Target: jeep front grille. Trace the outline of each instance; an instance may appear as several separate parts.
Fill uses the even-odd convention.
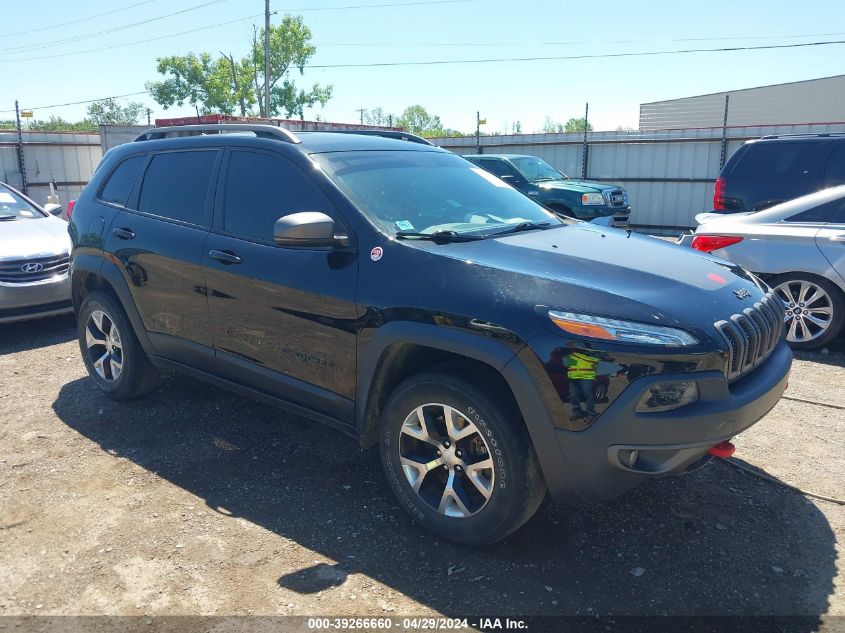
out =
[[[15,284],[21,284],[44,280],[66,274],[69,268],[69,254],[61,254],[51,256],[9,260],[0,260],[0,282]]]
[[[734,380],[748,373],[766,360],[783,336],[784,320],[784,308],[782,302],[771,293],[767,293],[762,300],[725,320],[718,321],[714,325],[728,344],[727,374],[728,380]]]

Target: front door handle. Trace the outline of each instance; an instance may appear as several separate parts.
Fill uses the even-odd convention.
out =
[[[125,228],[113,228],[113,234],[119,238],[125,240],[130,240],[136,237],[135,233],[131,229]]]
[[[240,264],[243,260],[231,251],[210,250],[208,255],[213,259],[219,262],[227,265],[232,264]]]

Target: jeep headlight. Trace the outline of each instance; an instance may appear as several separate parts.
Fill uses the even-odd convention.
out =
[[[581,197],[581,201],[582,205],[601,205],[605,204],[604,196],[600,193],[584,193]]]
[[[648,345],[658,345],[674,347],[696,345],[699,341],[686,331],[679,329],[665,326],[620,320],[598,316],[555,310],[551,310],[547,313],[556,326],[568,333],[577,336],[614,341]]]

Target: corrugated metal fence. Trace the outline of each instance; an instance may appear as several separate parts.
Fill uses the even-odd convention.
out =
[[[845,123],[836,123],[777,126],[697,128],[643,131],[590,132],[585,140],[584,133],[505,135],[430,139],[434,144],[460,154],[493,153],[531,154],[542,158],[559,170],[571,176],[609,182],[627,187],[632,208],[631,223],[637,227],[655,232],[680,230],[695,226],[694,215],[712,209],[713,187],[720,170],[723,152],[727,158],[745,141],[766,135],[808,133],[845,132]]]
[[[62,203],[77,197],[93,173],[102,156],[100,138],[98,134],[24,132],[22,135],[27,194],[40,204],[44,204],[49,194],[49,183],[55,183]],[[17,149],[18,141],[17,132],[2,131],[0,135],[0,179],[18,189],[24,189],[24,180],[20,171]]]

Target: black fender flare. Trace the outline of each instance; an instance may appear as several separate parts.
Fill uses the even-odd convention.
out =
[[[499,373],[510,388],[519,408],[539,461],[541,469],[548,485],[566,481],[566,470],[563,457],[553,423],[529,372],[520,358],[520,350],[509,347],[491,337],[429,324],[397,321],[386,324],[378,329],[369,343],[359,371],[359,378],[356,394],[355,424],[358,437],[365,443],[367,438],[366,418],[374,381],[388,349],[394,344],[411,344],[450,352],[486,364]],[[521,349],[528,353],[523,342]]]
[[[78,311],[76,292],[76,284],[73,280],[78,274],[83,273],[93,275],[111,288],[121,304],[129,319],[135,334],[147,355],[154,355],[155,351],[151,344],[139,312],[130,291],[126,280],[116,264],[103,257],[86,254],[75,256],[71,266],[71,273],[74,307]]]

